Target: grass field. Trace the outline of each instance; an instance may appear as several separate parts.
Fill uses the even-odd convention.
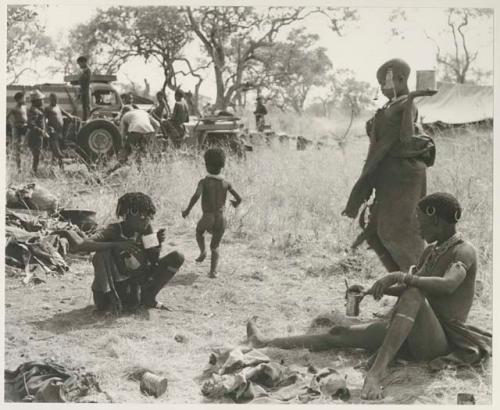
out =
[[[186,255],[186,263],[171,284],[160,293],[159,299],[174,308],[174,312],[147,312],[115,318],[98,318],[92,313],[90,287],[93,269],[87,260],[76,260],[65,277],[50,277],[43,285],[24,287],[18,279],[6,278],[6,368],[16,368],[22,361],[50,356],[67,365],[83,366],[98,373],[103,387],[116,402],[154,402],[198,403],[203,401],[196,378],[206,366],[212,345],[234,346],[245,341],[245,320],[256,314],[261,329],[268,334],[285,335],[306,332],[315,316],[335,311],[344,313],[344,280],[368,284],[385,272],[370,250],[362,249],[354,255],[347,251],[357,232],[357,223],[340,216],[351,186],[359,174],[367,147],[367,138],[352,137],[341,150],[335,143],[321,150],[296,151],[293,147],[258,147],[243,161],[229,158],[225,173],[244,201],[239,209],[227,209],[228,229],[221,248],[220,278],[213,280],[208,279],[208,261],[200,265],[193,262],[198,253],[193,231],[200,211],[198,206],[185,221],[180,215],[205,171],[201,159],[191,154],[170,155],[155,163],[147,162],[142,171],[132,168],[123,179],[98,186],[90,183],[88,173],[75,170],[65,172],[46,166],[36,181],[60,195],[62,206],[95,209],[101,225],[112,221],[117,198],[125,192],[139,190],[151,195],[159,208],[154,225],[167,227],[166,251],[177,249]],[[478,295],[469,320],[491,331],[492,324],[492,236],[493,146],[491,129],[475,129],[448,132],[436,137],[437,164],[428,171],[428,191],[449,191],[459,198],[466,210],[459,229],[476,245],[480,261]],[[386,403],[432,403],[455,404],[457,392],[474,393],[477,403],[491,403],[491,367],[487,362],[484,367],[431,374],[423,364],[397,365],[386,389]],[[289,362],[334,367],[347,375],[353,403],[358,402],[364,374],[353,366],[368,355],[359,351],[312,353],[301,350],[286,353],[270,349],[268,353],[274,357],[286,357]],[[146,367],[166,374],[169,379],[169,393],[156,400],[141,396],[137,383],[127,380],[126,371],[137,366]],[[389,298],[381,303],[363,301],[361,319],[370,320],[375,312],[387,310],[392,303]],[[8,183],[21,183],[31,180],[27,171],[17,173],[11,159],[8,163]],[[310,133],[323,134],[330,124],[322,124],[321,129],[303,128]],[[178,333],[186,337],[186,342],[178,343],[174,338]],[[23,166],[29,168],[29,156],[25,156]],[[335,134],[342,135],[344,127],[339,125]]]

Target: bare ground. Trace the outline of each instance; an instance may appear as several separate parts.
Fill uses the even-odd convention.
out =
[[[196,379],[207,363],[211,346],[234,346],[245,342],[245,322],[250,317],[257,314],[260,327],[266,334],[289,335],[308,331],[313,318],[333,311],[340,312],[339,321],[344,319],[343,276],[328,274],[339,266],[338,259],[319,251],[310,255],[278,256],[270,243],[268,251],[249,246],[228,233],[223,244],[220,278],[214,280],[207,278],[208,260],[203,265],[195,264],[196,250],[192,229],[171,233],[179,239],[166,245],[167,250],[175,248],[185,252],[186,263],[177,276],[158,296],[175,311],[145,311],[132,315],[117,317],[96,316],[92,305],[90,289],[92,278],[92,265],[84,260],[74,262],[69,273],[61,277],[48,277],[46,283],[25,287],[16,279],[6,279],[5,368],[13,369],[25,361],[49,357],[68,366],[82,366],[98,374],[102,388],[117,402],[159,402],[192,403],[205,402]],[[424,364],[396,364],[386,386],[386,403],[431,403],[454,404],[458,392],[473,392],[478,404],[491,403],[491,369],[488,363],[485,368],[430,373]],[[352,395],[351,403],[359,403],[364,371],[353,367],[369,356],[366,352],[345,350],[315,353],[306,350],[282,351],[272,349],[267,352],[273,357],[284,357],[286,362],[333,367],[347,375],[347,383]],[[126,373],[135,367],[145,367],[165,374],[169,381],[168,393],[156,400],[142,395],[136,382],[127,380]],[[390,299],[379,304],[367,299],[361,306],[361,320],[373,319],[373,313],[387,310],[392,303]],[[476,303],[470,318],[471,322],[491,324],[490,312]],[[182,344],[175,340],[175,335],[183,335],[187,340]],[[351,276],[350,281],[355,282],[357,278]]]

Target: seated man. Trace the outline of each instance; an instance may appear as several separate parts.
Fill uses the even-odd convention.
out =
[[[460,219],[462,211],[458,202],[451,194],[435,193],[420,200],[417,207],[420,234],[430,245],[423,252],[417,265],[412,267],[409,273],[393,272],[376,281],[366,294],[371,294],[378,301],[384,294],[400,297],[389,320],[349,326],[335,326],[326,334],[266,339],[261,337],[252,320],[247,325],[248,338],[254,347],[271,346],[287,349],[298,347],[320,350],[350,347],[378,351],[366,376],[361,395],[364,399],[379,399],[383,397],[381,383],[388,366],[398,353],[408,353],[413,360],[432,360],[434,364],[438,362],[464,362],[470,364],[477,362],[486,354],[491,354],[491,334],[465,324],[474,298],[477,265],[475,249],[472,244],[464,240],[456,230],[456,223]]]

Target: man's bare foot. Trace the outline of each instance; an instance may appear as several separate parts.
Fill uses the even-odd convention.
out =
[[[208,275],[209,278],[217,278],[217,272],[215,271],[210,271]]]
[[[383,399],[384,395],[383,388],[381,384],[382,377],[378,377],[368,374],[365,379],[363,387],[361,393],[361,398],[365,400],[379,400]]]
[[[253,346],[251,347],[259,348],[265,346],[265,343],[260,335],[255,323],[255,318],[251,318],[247,323],[247,338],[248,342]]]
[[[205,252],[203,252],[198,256],[199,257],[194,260],[197,262],[203,262],[205,259],[207,255],[207,253]]]

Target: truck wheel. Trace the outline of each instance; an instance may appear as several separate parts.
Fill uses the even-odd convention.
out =
[[[89,160],[95,160],[101,157],[108,156],[118,151],[121,146],[121,136],[117,127],[109,121],[101,119],[97,119],[88,122],[83,126],[78,135],[78,144],[85,152]]]

